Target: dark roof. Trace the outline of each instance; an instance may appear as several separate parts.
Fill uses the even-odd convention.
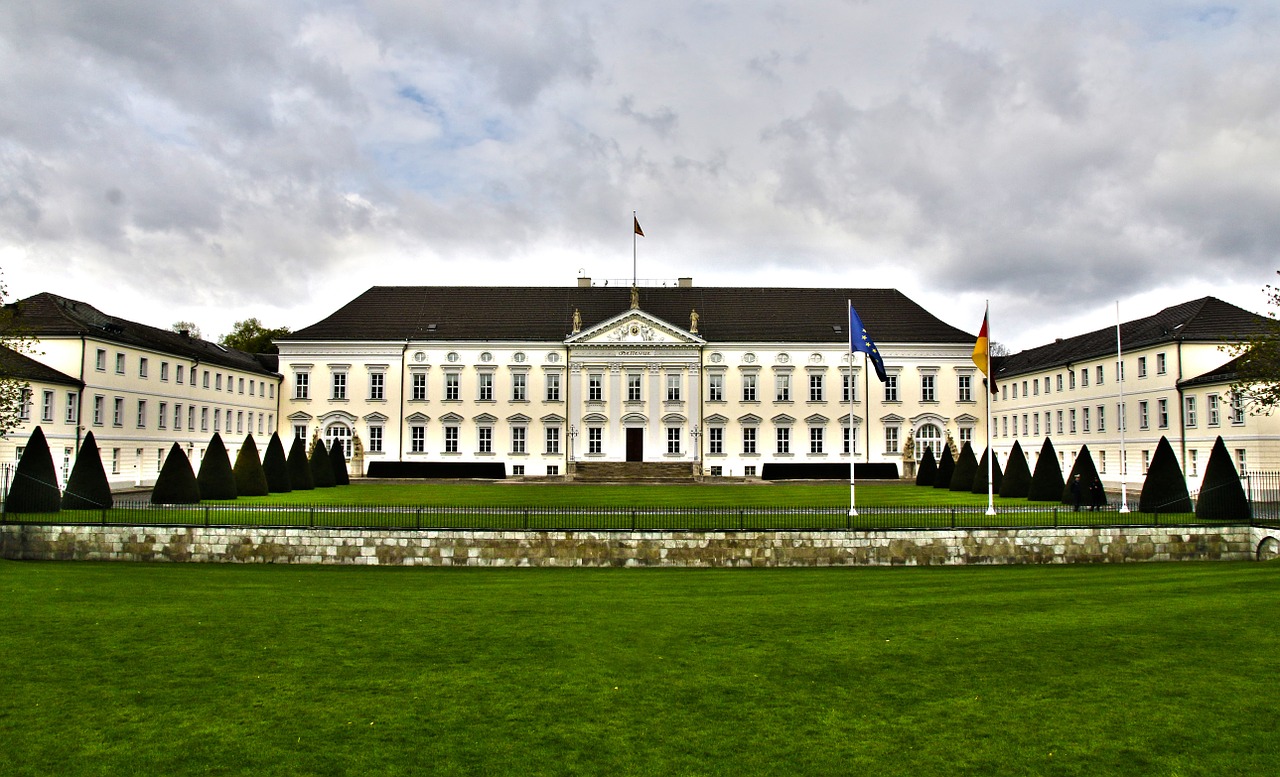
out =
[[[83,382],[76,378],[67,375],[27,356],[4,346],[0,346],[0,377],[13,378],[25,381],[34,381],[42,383],[67,385],[79,387],[83,387]]]
[[[285,336],[279,341],[344,340],[369,341],[404,340],[435,341],[500,340],[523,341],[560,341],[570,333],[574,310],[580,311],[584,330],[626,311],[631,307],[629,287],[394,287],[374,286],[322,321]],[[692,309],[699,313],[699,336],[713,342],[848,342],[847,302],[851,299],[871,337],[878,343],[972,343],[976,337],[941,321],[895,289],[742,288],[738,287],[640,287],[638,300],[643,311],[687,330]]]
[[[1151,316],[1120,324],[1121,345],[1125,352],[1176,341],[1222,343],[1233,342],[1265,330],[1269,319],[1213,297],[1206,297],[1166,308]],[[1109,327],[1022,351],[996,360],[995,365],[998,377],[1008,377],[1116,354],[1116,327]]]
[[[1216,368],[1200,375],[1181,381],[1177,384],[1178,388],[1183,388],[1204,385],[1211,385],[1235,382],[1239,368],[1244,356],[1242,355],[1230,360]]]
[[[200,362],[262,374],[275,374],[253,355],[166,329],[160,329],[106,314],[88,304],[45,292],[8,305],[13,314],[13,325],[23,333],[38,338],[92,336],[93,338],[166,353]]]

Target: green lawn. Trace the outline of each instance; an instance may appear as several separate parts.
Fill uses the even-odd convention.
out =
[[[1274,682],[1280,635],[1270,614],[1280,611],[1280,563],[1228,563],[1047,567],[778,570],[468,570],[0,562],[0,678],[0,773],[8,775],[279,774],[886,774],[1203,775],[1280,773],[1280,712]]]

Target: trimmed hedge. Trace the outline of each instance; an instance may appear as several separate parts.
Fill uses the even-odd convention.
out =
[[[246,496],[261,496],[269,494],[269,488],[265,472],[261,463],[254,438],[248,435],[239,450],[233,470],[235,484],[237,495]]]
[[[93,433],[89,431],[82,442],[68,480],[62,501],[62,508],[66,510],[90,510],[112,508],[114,501],[110,486]]]
[[[265,453],[262,464],[270,493],[285,493],[293,491],[288,464],[282,443],[278,434],[273,432]]]
[[[329,457],[333,473],[335,485],[340,486],[344,486],[350,483],[346,459],[344,453],[344,446],[340,440],[335,439],[332,444],[329,451]]]
[[[201,499],[214,500],[234,500],[237,496],[235,477],[226,449],[219,434],[215,432],[201,462],[197,478]]]
[[[295,437],[291,446],[287,459],[288,474],[290,479],[292,490],[311,490],[315,487],[312,479],[310,463],[306,453],[305,442],[299,437]]]
[[[1251,506],[1233,462],[1222,437],[1218,436],[1210,454],[1196,505],[1196,517],[1201,520],[1222,521],[1252,520]]]
[[[187,456],[176,441],[167,455],[151,494],[151,504],[196,504],[200,502],[200,488]]]
[[[312,481],[315,488],[330,488],[336,485],[334,477],[333,467],[326,447],[322,440],[317,439],[312,451],[309,464]]]
[[[918,486],[923,486],[932,487],[937,477],[937,464],[933,454],[932,447],[927,447],[918,469],[915,483]]]
[[[970,491],[977,468],[977,462],[970,443],[966,441],[963,445],[949,485],[950,491]]]
[[[1156,513],[1164,512],[1189,513],[1194,509],[1190,499],[1183,474],[1171,445],[1166,437],[1162,436],[1152,457],[1142,489],[1139,504],[1139,512]]]
[[[1015,441],[1008,458],[999,492],[1000,497],[1013,498],[1025,498],[1030,490],[1031,474],[1027,464],[1026,459],[1019,442]]]
[[[951,480],[955,467],[955,460],[950,447],[949,443],[945,444],[939,457],[937,472],[934,480],[933,487],[941,489],[949,489]]]
[[[1061,466],[1050,438],[1046,437],[1041,449],[1027,495],[1028,501],[1047,501],[1056,502],[1060,500],[1064,484]]]
[[[1081,449],[1076,458],[1063,486],[1061,497],[1061,504],[1074,504],[1074,496],[1071,491],[1071,484],[1076,475],[1080,475],[1081,488],[1080,497],[1082,506],[1092,506],[1093,502],[1091,485],[1100,479],[1087,445],[1082,445]]]
[[[5,503],[5,511],[12,513],[40,513],[59,512],[61,504],[61,497],[54,463],[44,434],[40,426],[36,426],[29,437],[18,464]]]
[[[991,449],[984,449],[984,453],[978,464],[971,489],[972,493],[983,494],[988,493],[988,458]],[[993,460],[991,468],[992,487],[991,492],[998,495],[1003,481],[1003,475],[998,460]]]

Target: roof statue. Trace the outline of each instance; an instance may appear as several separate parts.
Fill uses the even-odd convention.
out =
[[[573,314],[571,334],[576,334],[580,332],[582,321],[580,311],[579,309],[575,308]]]
[[[631,288],[631,296],[630,309],[637,310],[640,308],[638,287],[634,285]]]
[[[698,328],[699,316],[695,309],[692,309],[690,316],[690,334],[698,334]]]

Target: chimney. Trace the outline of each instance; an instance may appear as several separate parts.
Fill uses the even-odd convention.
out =
[[[577,287],[582,288],[586,288],[591,286],[591,278],[587,277],[579,277],[577,280]]]
[[[693,279],[690,277],[682,277],[678,279],[678,287],[685,288],[689,288],[693,286]]]

